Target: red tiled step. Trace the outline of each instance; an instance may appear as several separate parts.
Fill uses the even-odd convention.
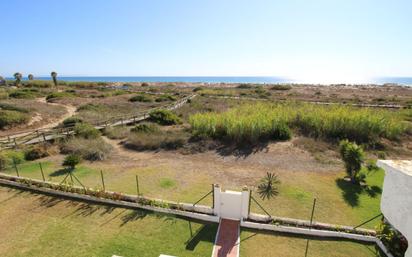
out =
[[[239,257],[239,228],[240,222],[238,221],[225,219],[221,219],[219,227],[215,241],[215,244],[213,250],[212,257]]]

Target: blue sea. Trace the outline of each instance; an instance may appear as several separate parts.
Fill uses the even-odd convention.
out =
[[[99,82],[186,82],[217,83],[262,83],[260,84],[269,83],[297,83],[297,81],[292,79],[281,77],[248,76],[173,76],[104,76],[59,76],[57,79],[67,81],[76,81]],[[393,83],[412,86],[412,77],[382,77],[373,79],[366,83],[375,84]],[[35,79],[46,80],[50,80],[50,77],[35,77]],[[12,77],[7,79],[13,79]]]

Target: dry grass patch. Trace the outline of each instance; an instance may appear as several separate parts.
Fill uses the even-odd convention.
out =
[[[73,138],[68,141],[61,146],[61,152],[65,154],[75,154],[80,155],[84,159],[94,161],[99,160],[103,160],[107,158],[112,150],[112,146],[107,143],[100,137],[91,139],[79,138]]]

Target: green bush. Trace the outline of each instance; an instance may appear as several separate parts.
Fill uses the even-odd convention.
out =
[[[204,88],[200,87],[195,87],[193,90],[193,92],[197,92],[202,90]]]
[[[36,145],[25,150],[24,153],[25,160],[31,161],[34,160],[46,157],[50,155],[47,149],[48,148],[41,145]]]
[[[54,92],[46,96],[46,100],[49,101],[50,101],[61,98],[69,97],[73,97],[74,95],[74,94],[66,92]]]
[[[161,95],[154,100],[157,102],[173,101],[175,101],[178,99],[176,97],[168,94],[163,94],[165,95]]]
[[[292,89],[292,86],[290,85],[289,85],[278,84],[274,85],[270,88],[271,90],[284,91]]]
[[[23,124],[29,121],[29,117],[28,114],[16,111],[6,110],[0,110],[0,129],[2,129],[6,127],[11,127],[16,125]]]
[[[132,127],[131,132],[135,132],[150,133],[159,131],[159,127],[155,124],[151,123],[139,123],[141,124],[137,124],[133,129]]]
[[[66,156],[62,164],[64,166],[66,166],[70,168],[70,169],[74,169],[76,165],[80,163],[81,161],[81,157],[79,155],[75,154],[70,154]]]
[[[81,137],[87,139],[95,139],[99,137],[100,135],[100,131],[98,130],[93,126],[87,123],[77,123],[74,128],[74,132],[76,136]]]
[[[83,123],[83,120],[81,118],[77,117],[68,117],[70,118],[66,118],[63,122],[63,126],[68,127],[74,126],[79,123]]]
[[[13,167],[14,163],[16,164],[20,164],[24,162],[25,161],[24,157],[24,153],[22,151],[8,150],[4,150],[0,152],[0,170],[3,170],[7,168]]]
[[[3,110],[18,111],[16,112],[28,113],[29,111],[28,109],[15,106],[10,104],[4,103],[0,103],[0,109]]]
[[[17,90],[10,93],[9,92],[9,97],[13,98],[22,99],[33,99],[39,96],[39,94],[40,93],[31,91],[23,89],[21,90]]]
[[[52,81],[42,80],[32,80],[30,81],[25,81],[21,84],[25,87],[29,87],[29,88],[33,87],[38,88],[51,88],[53,86],[53,82]]]
[[[254,87],[254,86],[253,84],[243,83],[239,85],[238,84],[237,88],[242,89],[250,89]]]
[[[139,95],[134,96],[129,99],[130,102],[151,102],[154,100],[151,97],[146,95],[141,94]]]
[[[64,154],[76,154],[80,156],[84,159],[94,161],[103,160],[107,158],[112,150],[113,149],[111,145],[107,143],[100,137],[96,139],[74,138],[71,139],[67,142],[61,146],[61,152]]]
[[[407,240],[401,233],[388,223],[382,220],[377,229],[377,236],[381,241],[388,249],[394,257],[404,257],[405,253],[408,248],[408,242]]]
[[[161,125],[168,125],[181,124],[182,122],[180,118],[170,110],[161,109],[159,110],[155,110],[149,113],[150,119],[152,121],[157,123]]]

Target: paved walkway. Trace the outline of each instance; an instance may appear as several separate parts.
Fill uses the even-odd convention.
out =
[[[213,250],[212,257],[239,257],[239,230],[240,222],[232,220],[225,219],[221,219],[219,227],[215,241],[215,244]]]

